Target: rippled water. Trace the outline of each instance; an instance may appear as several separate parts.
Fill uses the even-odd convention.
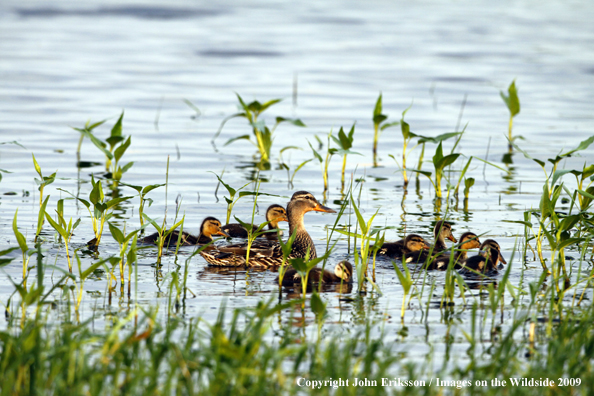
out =
[[[395,226],[385,234],[392,241],[411,231],[430,236],[431,224],[447,209],[456,237],[468,229],[498,240],[512,268],[511,280],[521,288],[541,274],[539,262],[529,260],[523,273],[518,253],[510,260],[522,226],[501,220],[521,220],[523,211],[538,205],[545,176],[537,165],[516,152],[512,164],[502,165],[509,114],[499,95],[516,78],[522,108],[514,123],[514,134],[525,138],[517,142],[536,158],[545,159],[572,148],[593,134],[594,72],[594,5],[590,2],[400,2],[196,2],[87,2],[77,5],[65,1],[43,2],[6,0],[0,6],[0,142],[18,141],[24,148],[12,144],[0,145],[0,169],[6,170],[0,185],[0,248],[16,246],[11,224],[17,208],[19,226],[32,246],[37,217],[38,195],[30,152],[34,153],[45,175],[58,170],[56,182],[47,188],[52,212],[58,198],[67,196],[57,188],[76,193],[79,174],[75,163],[79,134],[71,128],[108,118],[95,134],[104,139],[121,111],[125,110],[123,134],[132,136],[132,144],[123,161],[135,161],[123,181],[137,185],[164,183],[168,155],[170,161],[167,197],[163,188],[150,192],[153,204],[145,212],[161,220],[167,206],[170,225],[178,196],[181,214],[186,216],[185,228],[197,233],[201,220],[209,215],[225,220],[224,190],[210,171],[223,174],[226,182],[238,188],[255,176],[253,147],[242,141],[224,147],[226,139],[251,132],[244,119],[229,120],[213,147],[211,139],[224,118],[236,112],[236,92],[246,100],[284,99],[263,117],[271,125],[274,116],[299,117],[308,128],[280,124],[272,152],[272,170],[262,172],[262,191],[280,196],[260,198],[258,216],[261,221],[269,203],[285,203],[295,190],[308,190],[321,199],[323,188],[320,167],[315,159],[298,172],[291,189],[286,172],[277,164],[281,147],[298,146],[304,150],[287,150],[283,157],[292,169],[313,156],[307,142],[316,146],[316,133],[325,143],[327,132],[356,123],[354,150],[362,154],[348,156],[347,174],[364,179],[360,203],[366,219],[378,210],[374,226]],[[467,206],[452,199],[436,209],[431,184],[424,178],[404,195],[402,177],[389,153],[400,159],[402,138],[398,127],[384,131],[379,146],[380,167],[372,168],[373,107],[380,91],[389,121],[397,121],[411,104],[406,119],[414,133],[433,136],[468,125],[457,152],[486,159],[510,171],[504,172],[474,159],[467,176],[476,178]],[[192,258],[188,286],[192,293],[180,309],[184,315],[214,319],[222,302],[231,307],[250,306],[277,293],[273,272],[214,271],[199,257]],[[377,282],[382,293],[357,298],[356,287],[341,294],[331,290],[323,294],[334,322],[359,323],[364,316],[386,321],[391,338],[400,330],[401,286],[389,262],[378,263]],[[447,321],[439,307],[444,274],[428,273],[436,285],[426,328],[419,302],[414,299],[406,318],[408,336],[398,336],[420,354],[434,343],[439,351]],[[168,254],[161,269],[154,267],[156,248],[141,251],[137,294],[142,304],[167,306],[171,276],[194,250],[183,248],[178,259]],[[130,308],[126,295],[107,300],[105,276],[86,283],[83,317],[105,310],[106,320]],[[67,201],[67,216],[83,219],[72,241],[77,248],[94,236],[85,207]],[[305,222],[321,253],[325,244],[327,226],[335,223],[334,215],[308,214]],[[117,210],[117,224],[130,230],[139,226],[137,198]],[[330,189],[327,204],[337,209],[335,201],[341,199],[339,175],[342,160],[334,156],[330,165]],[[47,257],[59,267],[67,268],[64,250],[45,225]],[[15,259],[0,279],[0,299],[5,305],[13,290],[6,276],[21,278],[20,258]],[[592,147],[560,163],[571,170],[592,161]],[[90,192],[90,173],[100,175],[105,168],[101,165],[80,170],[82,197]],[[82,160],[103,163],[104,155],[86,140],[82,149]],[[100,249],[101,258],[117,253],[118,247],[106,230]],[[245,197],[236,204],[233,214],[247,220],[254,202]],[[346,240],[339,241],[330,262],[350,256]],[[426,146],[424,170],[429,170],[435,145]],[[463,327],[468,318],[460,307],[458,323]],[[187,99],[200,109],[199,116],[182,100]],[[420,150],[416,148],[409,163],[416,164]],[[454,165],[458,170],[467,162],[465,157]],[[82,261],[87,266],[93,261],[87,254]],[[121,195],[133,195],[130,189],[122,188]],[[451,150],[453,141],[446,142],[444,150]],[[456,340],[464,350],[464,338]]]

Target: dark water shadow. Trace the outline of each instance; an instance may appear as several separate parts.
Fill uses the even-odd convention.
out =
[[[224,13],[220,10],[178,7],[123,5],[124,6],[101,7],[94,9],[64,9],[52,7],[26,8],[16,8],[15,11],[18,15],[24,18],[48,18],[69,16],[88,17],[133,17],[143,19],[158,19],[162,20],[177,19],[186,19],[196,17],[216,16]]]

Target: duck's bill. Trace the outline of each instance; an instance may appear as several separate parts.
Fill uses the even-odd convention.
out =
[[[450,234],[448,237],[449,240],[455,243],[457,243],[458,242],[454,236]]]
[[[230,235],[229,235],[222,230],[219,231],[213,235],[220,235],[225,237],[230,238]]]
[[[332,213],[336,213],[336,211],[330,208],[325,206],[318,203],[313,209],[314,211]]]
[[[508,264],[507,263],[502,254],[500,252],[499,255],[499,261],[504,264]]]

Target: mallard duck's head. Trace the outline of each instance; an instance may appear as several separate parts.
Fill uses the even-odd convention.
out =
[[[335,266],[335,275],[340,278],[347,282],[349,282],[350,281],[352,276],[353,270],[351,263],[345,260],[340,262]]]
[[[499,244],[493,239],[488,239],[483,242],[480,247],[481,255],[485,256],[493,257],[492,261],[496,264],[498,261],[504,264],[508,264],[504,258],[501,253]]]
[[[336,211],[320,204],[312,194],[306,191],[299,191],[294,193],[290,201],[287,206],[287,212],[289,216],[296,214],[303,214],[310,211],[326,212],[331,213],[336,213]]]
[[[465,232],[460,238],[460,248],[466,250],[478,248],[481,246],[481,243],[478,236],[475,234],[471,232]]]
[[[424,240],[424,238],[419,235],[415,234],[409,234],[405,239],[404,243],[406,248],[411,251],[419,251],[425,249],[430,249],[430,245]]]
[[[278,228],[278,223],[282,221],[288,221],[286,210],[280,205],[274,204],[269,206],[266,212],[266,219],[270,224],[273,228]]]
[[[453,235],[452,233],[452,229],[451,224],[443,220],[439,220],[436,224],[434,228],[434,235],[436,239],[439,239],[439,234],[443,237],[448,239],[453,242],[456,243],[457,241]]]
[[[207,237],[211,237],[213,235],[221,235],[226,237],[230,236],[224,232],[221,228],[221,224],[219,220],[213,217],[208,217],[203,220],[199,233]]]

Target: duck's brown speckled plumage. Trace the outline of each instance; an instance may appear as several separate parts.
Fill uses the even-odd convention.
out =
[[[295,234],[295,238],[289,258],[293,258],[300,257],[305,258],[308,254],[310,259],[317,258],[315,246],[312,239],[306,230],[303,221],[304,214],[310,211],[317,211],[334,213],[335,211],[320,204],[311,193],[304,191],[295,192],[287,206],[287,216],[289,224],[289,235]],[[231,248],[222,247],[214,250],[201,252],[201,254],[210,265],[219,266],[246,266],[246,261],[247,245],[236,245]],[[275,267],[281,265],[283,260],[282,250],[279,244],[273,244],[261,251],[254,250],[250,248],[249,267]]]

